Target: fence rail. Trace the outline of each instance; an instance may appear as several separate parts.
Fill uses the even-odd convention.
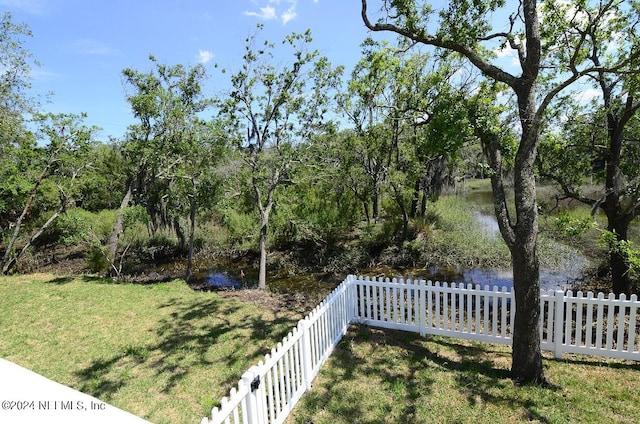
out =
[[[246,372],[238,383],[212,412],[211,418],[204,417],[200,424],[280,424],[284,421],[303,394],[311,388],[311,383],[351,323],[357,323],[374,327],[416,332],[423,336],[432,334],[493,343],[512,344],[515,299],[513,293],[504,288],[441,283],[421,280],[380,279],[349,276],[337,288],[297,325],[265,358]],[[634,294],[628,300],[624,294],[617,300],[612,293],[607,297],[601,294],[541,290],[541,311],[540,330],[541,348],[553,352],[558,359],[566,352],[640,361],[640,303]]]

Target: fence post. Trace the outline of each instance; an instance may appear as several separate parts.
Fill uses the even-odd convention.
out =
[[[310,326],[308,318],[306,318],[300,321],[298,328],[302,333],[301,340],[302,338],[302,355],[304,383],[307,391],[311,390],[311,383],[313,379],[312,372],[311,348],[310,333]]]
[[[358,289],[357,291],[359,277],[354,275],[350,281],[349,286],[349,297],[350,301],[349,322],[353,323],[358,315],[357,311],[358,309]]]
[[[259,406],[257,394],[260,392],[257,389],[261,383],[255,366],[253,366],[242,375],[241,380],[243,384],[250,389],[250,390],[247,396],[247,424],[262,424],[263,422],[262,417],[259,411]]]
[[[554,333],[553,338],[554,344],[555,358],[560,359],[562,358],[563,346],[564,308],[565,304],[564,299],[564,291],[560,290],[555,290],[555,302],[554,325]]]
[[[355,286],[356,286],[355,282],[357,277],[354,275],[350,275],[348,278],[347,296],[348,298],[348,322],[349,324],[353,323],[356,315],[355,312],[356,305]]]
[[[418,283],[418,290],[419,324],[419,333],[421,337],[426,337],[426,310],[427,306],[426,299],[426,284],[425,280],[420,279]]]

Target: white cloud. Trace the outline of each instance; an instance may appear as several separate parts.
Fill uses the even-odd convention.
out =
[[[265,7],[260,8],[260,12],[254,12],[246,11],[245,10],[244,15],[257,17],[263,20],[271,20],[277,18],[276,11],[273,7],[269,6],[265,6]]]
[[[74,41],[73,46],[74,50],[78,53],[85,55],[110,56],[117,54],[117,50],[102,42],[98,40],[92,39],[81,39]]]
[[[31,71],[31,75],[35,81],[42,82],[47,82],[59,79],[61,76],[60,74],[50,71],[38,68]]]
[[[593,88],[587,88],[583,90],[576,93],[576,97],[581,101],[586,103],[587,102],[602,95],[602,93],[599,89]]]
[[[268,4],[259,8],[260,12],[250,11],[245,11],[243,15],[256,17],[263,20],[279,20],[284,25],[297,17],[297,0],[268,0]],[[285,10],[281,12],[281,6],[287,5],[289,6]],[[315,4],[319,0],[313,0]]]
[[[281,15],[281,19],[283,24],[285,24],[292,20],[296,18],[297,14],[295,10],[295,5],[291,7]]]
[[[47,8],[46,5],[46,0],[0,0],[0,5],[6,6],[10,8],[20,9],[30,14],[36,15],[40,15],[44,14]]]
[[[198,57],[200,62],[204,64],[207,63],[212,60],[215,56],[213,53],[207,50],[199,50]]]

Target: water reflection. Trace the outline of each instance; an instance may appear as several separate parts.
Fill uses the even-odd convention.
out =
[[[452,283],[460,283],[476,285],[483,287],[488,286],[492,288],[495,286],[499,288],[505,287],[510,291],[513,287],[513,274],[511,270],[471,268],[473,269],[451,268],[430,268],[426,270],[415,272],[415,277],[428,280]],[[566,290],[572,288],[581,278],[581,273],[579,269],[565,269],[558,270],[540,270],[540,288],[548,290]]]
[[[377,267],[364,270],[359,274],[365,275],[394,278],[408,278],[430,280],[434,282],[478,285],[482,287],[505,287],[510,291],[513,287],[513,275],[511,270],[497,269],[467,268],[460,267],[454,268],[441,268],[435,267],[424,269],[411,268],[395,269],[388,267]],[[292,276],[270,276],[268,280],[269,288],[278,292],[315,294],[327,294],[341,282],[337,279],[313,274],[305,274]],[[231,276],[229,271],[218,268],[207,273],[202,273],[194,276],[192,285],[200,289],[209,290],[225,290],[248,289],[257,288],[257,274],[254,279],[249,270],[249,276],[244,278]],[[540,288],[548,290],[569,290],[582,278],[580,266],[555,270],[540,269]]]
[[[248,288],[255,288],[254,280],[246,277],[245,272],[242,268],[238,269],[227,264],[223,264],[210,268],[206,271],[199,272],[194,274],[191,280],[191,285],[195,288],[203,290],[232,290]]]
[[[235,263],[222,261],[214,266],[209,268],[205,271],[194,274],[191,283],[192,287],[201,290],[223,290],[256,289],[258,285],[258,271],[245,263],[241,268]],[[332,274],[322,273],[294,274],[283,273],[279,274],[268,274],[267,283],[270,291],[282,293],[301,293],[309,295],[317,295],[321,296],[329,294],[332,290],[340,284],[341,280]]]
[[[499,226],[497,221],[495,217],[491,215],[484,214],[476,210],[473,215],[475,220],[479,225],[482,232],[486,235],[491,237],[495,237],[499,236]]]
[[[231,278],[223,273],[217,272],[218,273],[208,275],[204,282],[207,285],[212,288],[219,289],[239,289],[243,287],[243,284],[239,281]]]

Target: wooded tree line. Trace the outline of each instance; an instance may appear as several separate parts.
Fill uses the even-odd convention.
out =
[[[393,222],[397,243],[410,239],[411,223],[426,216],[429,201],[437,198],[445,186],[470,177],[490,177],[501,234],[511,252],[517,308],[514,343],[514,379],[524,382],[546,382],[542,368],[537,324],[539,309],[537,181],[557,183],[562,197],[575,199],[606,215],[613,291],[628,294],[632,288],[631,269],[638,264],[637,253],[627,241],[628,228],[640,211],[638,93],[638,27],[640,7],[636,1],[573,2],[524,0],[520,2],[454,0],[441,11],[423,1],[389,0],[362,2],[362,21],[373,33],[362,43],[362,58],[349,73],[314,50],[310,32],[289,35],[280,45],[261,38],[260,29],[247,38],[241,69],[209,76],[201,65],[163,64],[151,55],[152,71],[123,70],[127,100],[137,121],[120,138],[97,141],[84,116],[40,114],[38,102],[28,96],[31,57],[21,43],[31,33],[7,14],[2,17],[0,157],[0,229],[2,233],[2,272],[8,274],[30,246],[73,208],[101,214],[109,229],[87,228],[95,258],[102,258],[112,274],[118,274],[132,242],[121,239],[126,226],[142,222],[151,234],[171,230],[188,258],[187,280],[191,272],[198,222],[217,221],[236,244],[249,243],[260,252],[259,286],[265,288],[268,247],[276,244],[330,246],[365,220],[370,225]],[[202,91],[207,77],[227,81],[227,90],[218,96]],[[593,87],[600,93],[587,102],[574,93]],[[518,60],[515,66],[501,61],[498,52],[511,51]],[[397,43],[376,41],[376,32],[397,34]],[[513,187],[513,204],[509,204],[506,187]]]

